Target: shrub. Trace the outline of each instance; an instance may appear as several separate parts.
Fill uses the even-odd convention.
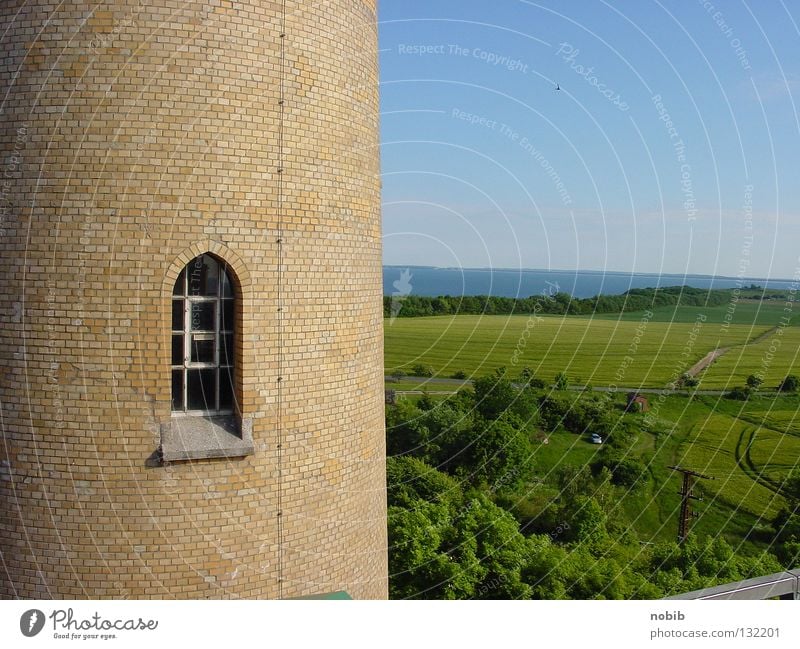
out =
[[[451,453],[446,466],[447,470],[468,477],[473,483],[488,485],[493,491],[504,490],[512,492],[529,479],[533,468],[532,462],[533,450],[529,435],[525,430],[518,428],[509,420],[503,419],[479,423],[466,437],[462,436],[458,444],[458,452]]]
[[[418,399],[416,404],[418,409],[424,412],[430,411],[434,409],[436,405],[435,401],[427,391],[423,391],[422,396]]]
[[[751,395],[751,390],[746,387],[736,387],[724,395],[729,399],[736,400],[745,401],[749,399]]]
[[[418,377],[432,377],[436,371],[430,366],[428,366],[421,363],[417,363],[411,367],[411,375]]]
[[[630,487],[634,486],[639,482],[646,470],[645,464],[638,460],[629,458],[621,460],[617,463],[609,467],[612,475],[612,483],[619,486]]]
[[[458,370],[451,375],[451,378],[455,379],[464,380],[468,379],[468,376],[466,372],[462,370]]]
[[[780,384],[778,388],[780,392],[790,392],[792,393],[797,392],[800,387],[800,379],[795,375],[787,375]]]
[[[529,425],[533,424],[538,418],[535,396],[529,392],[523,391],[517,387],[503,375],[499,373],[492,375],[478,378],[473,381],[474,403],[475,410],[485,419],[490,420],[498,419],[506,414],[515,416]]]
[[[689,388],[698,386],[700,382],[697,378],[692,376],[687,373],[682,376],[680,383],[681,386]]]
[[[533,372],[529,367],[525,367],[520,371],[519,380],[524,386],[539,389],[543,389],[547,387],[546,382],[536,377]]]
[[[755,375],[752,374],[747,377],[746,382],[747,387],[753,390],[757,389],[763,384],[763,379]]]
[[[794,467],[786,478],[783,487],[784,496],[791,501],[796,502],[800,507],[800,467]]]
[[[635,458],[622,456],[618,452],[601,453],[600,457],[591,465],[593,472],[597,475],[605,468],[609,471],[612,484],[623,487],[633,487],[642,480],[647,470],[646,465],[641,461]],[[610,447],[605,449],[605,451],[611,451]]]

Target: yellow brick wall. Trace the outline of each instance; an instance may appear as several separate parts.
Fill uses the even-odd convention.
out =
[[[357,598],[387,597],[387,561],[383,396],[376,5],[365,0],[287,1],[283,40],[281,3],[264,0],[149,0],[83,1],[7,0],[0,5],[0,77],[2,81],[0,276],[2,443],[0,447],[0,597],[60,598],[289,597],[344,589]],[[211,251],[230,263],[240,286],[242,305],[238,394],[243,416],[253,419],[254,454],[244,458],[158,464],[159,425],[170,420],[170,293],[180,268],[196,254]],[[277,189],[283,154],[283,199]],[[286,103],[279,106],[282,69]]]

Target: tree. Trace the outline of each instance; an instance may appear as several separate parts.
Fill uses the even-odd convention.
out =
[[[560,427],[565,427],[565,417],[570,410],[572,405],[565,395],[545,394],[539,399],[539,415],[543,428],[550,432],[557,430]]]
[[[751,395],[751,389],[747,387],[740,387],[736,386],[724,395],[728,399],[736,400],[745,401],[749,399]]]
[[[503,375],[497,373],[492,375],[475,379],[473,383],[473,388],[475,396],[475,408],[484,419],[491,420],[497,419],[514,407],[516,401],[521,392]]]
[[[795,375],[787,375],[783,380],[779,386],[779,391],[784,392],[788,392],[793,393],[797,392],[800,388],[800,379]]]
[[[755,375],[752,374],[747,377],[746,382],[746,386],[752,390],[757,390],[763,383],[763,379]]]
[[[535,535],[529,537],[527,554],[529,559],[523,570],[524,580],[532,587],[532,599],[567,599],[566,577],[564,571],[569,559],[566,552],[552,542],[548,535]]]
[[[477,422],[473,429],[462,431],[462,435],[444,450],[442,463],[448,472],[467,477],[474,484],[487,486],[493,491],[513,491],[530,478],[533,466],[532,462],[533,450],[528,432],[515,425],[512,416],[493,421]]]
[[[786,567],[791,569],[795,568],[800,560],[800,467],[795,467],[784,480],[781,491],[788,503],[779,511],[772,524],[775,532],[776,552]]]
[[[474,436],[474,417],[469,410],[463,408],[457,399],[437,403],[435,407],[421,409],[410,402],[402,401],[395,406],[386,409],[386,421],[387,455],[392,456],[409,455],[420,459],[434,466],[439,466],[465,447]]]
[[[464,503],[465,514],[458,527],[459,539],[465,548],[475,540],[474,553],[473,558],[478,561],[481,568],[480,578],[475,587],[474,597],[478,599],[526,599],[531,597],[533,591],[523,580],[522,570],[529,560],[527,555],[528,545],[524,536],[520,533],[518,525],[511,514],[491,502],[485,494],[475,494]]]
[[[446,474],[435,469],[421,460],[409,456],[404,457],[389,457],[386,464],[387,478],[388,506],[413,507],[418,500],[433,503],[444,504],[451,508],[459,503],[463,495],[458,481]]]
[[[572,518],[571,525],[574,529],[576,538],[580,543],[584,543],[591,550],[595,551],[602,550],[602,546],[608,543],[609,538],[606,526],[606,516],[601,506],[594,497],[586,496],[580,496],[576,501],[575,512]]]
[[[641,461],[630,458],[626,458],[610,468],[612,475],[612,480],[614,484],[627,487],[632,487],[638,484],[646,472],[646,467]]]
[[[504,371],[500,369],[494,375],[478,378],[473,381],[473,385],[475,408],[484,419],[495,420],[507,414],[513,414],[528,425],[532,425],[537,419],[537,407],[534,395],[529,391],[521,390],[514,385],[507,377]]]
[[[541,379],[536,377],[532,369],[528,367],[524,367],[519,374],[519,380],[525,388],[543,389],[547,387],[545,382]]]
[[[571,519],[574,514],[574,508],[577,507],[576,500],[580,495],[593,492],[594,481],[589,467],[585,465],[576,466],[569,464],[559,464],[554,470],[554,481],[558,490],[559,497],[564,503],[567,508],[563,513],[565,519]]]
[[[478,579],[474,573],[480,566],[474,564],[468,568],[459,561],[455,561],[448,551],[452,546],[454,530],[450,511],[445,505],[436,505],[419,500],[412,509],[388,507],[388,515],[390,584],[390,596],[394,599],[419,598],[428,599],[460,599],[469,598],[475,593],[475,585]]]
[[[386,408],[386,437],[387,455],[390,456],[407,454],[420,455],[424,450],[429,441],[430,433],[420,420],[422,415],[421,411],[410,401],[401,401],[396,404]]]
[[[794,467],[788,475],[784,482],[782,491],[788,500],[792,501],[796,504],[800,504],[800,467]]]
[[[390,460],[387,468],[389,495],[388,523],[389,533],[390,593],[392,598],[457,599],[475,598],[488,599],[518,599],[532,597],[533,590],[523,580],[524,569],[529,561],[528,544],[511,515],[493,503],[487,495],[476,492],[464,495],[456,481],[415,459]]]
[[[431,377],[435,374],[435,370],[430,366],[425,365],[421,363],[418,363],[412,366],[411,371],[412,375],[418,377]]]
[[[779,572],[782,568],[774,556],[767,553],[754,556],[747,556],[735,553],[729,544],[721,537],[698,539],[691,535],[681,546],[674,542],[660,544],[655,547],[650,558],[651,580],[665,591],[667,596],[720,584]]]
[[[558,390],[567,390],[569,386],[569,380],[565,372],[559,372],[555,377],[555,388]]]

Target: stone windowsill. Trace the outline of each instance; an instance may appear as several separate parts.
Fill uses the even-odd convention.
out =
[[[161,453],[163,461],[168,462],[202,459],[243,457],[255,453],[252,437],[252,419],[241,419],[241,426],[237,417],[229,414],[229,416],[193,416],[175,417],[161,425]]]

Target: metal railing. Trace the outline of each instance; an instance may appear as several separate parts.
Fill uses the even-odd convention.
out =
[[[775,598],[794,600],[800,600],[800,569],[773,574],[703,589],[665,598],[669,600],[761,600]]]

